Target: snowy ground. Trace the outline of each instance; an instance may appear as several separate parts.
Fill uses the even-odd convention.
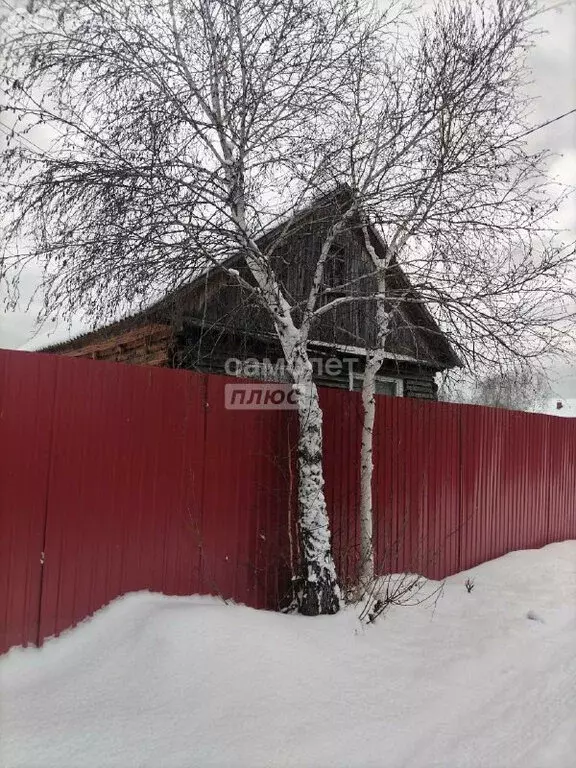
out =
[[[352,609],[334,618],[311,619],[260,612],[203,598],[173,598],[140,592],[116,601],[87,622],[41,649],[14,649],[0,660],[0,764],[5,767],[58,768],[247,766],[405,767],[480,768],[573,768],[576,761],[576,547],[576,541],[552,545],[537,551],[517,552],[449,579],[437,607],[396,608],[374,626],[362,629]],[[470,574],[475,588],[468,594],[463,583]]]

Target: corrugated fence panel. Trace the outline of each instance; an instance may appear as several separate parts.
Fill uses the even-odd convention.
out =
[[[325,388],[320,391],[320,402],[323,412],[324,468],[326,501],[329,512],[334,556],[341,580],[345,586],[350,586],[354,581],[359,553],[358,509],[359,505],[360,449],[362,422],[362,411],[361,396],[359,392],[349,392],[334,388]]]
[[[468,568],[481,562],[495,558],[512,549],[538,547],[548,541],[548,518],[550,511],[550,494],[555,493],[554,482],[550,475],[550,450],[556,450],[551,432],[559,420],[551,417],[473,406],[463,406],[461,410],[464,448],[462,462],[463,502],[462,568]]]
[[[46,498],[52,436],[52,406],[55,384],[56,360],[0,350],[0,652],[12,645],[34,643],[38,641],[38,622],[41,594],[41,578],[46,512]]]
[[[202,528],[202,591],[254,604],[256,600],[257,577],[254,566],[258,520],[256,506],[257,464],[254,453],[258,448],[256,441],[258,431],[255,422],[256,411],[235,411],[229,414],[224,409],[224,390],[227,379],[209,376],[207,394],[208,414],[205,444],[205,475],[203,491],[204,522]]]
[[[176,593],[195,592],[199,587],[199,549],[195,529],[195,504],[199,504],[203,467],[203,417],[202,377],[179,376],[177,372],[58,358],[58,382],[54,410],[54,447],[50,471],[43,599],[40,633],[42,638],[59,632],[120,594],[141,588]]]
[[[492,540],[496,542],[496,549],[492,556],[496,557],[515,548],[526,548],[540,545],[545,541],[539,534],[544,528],[547,511],[547,499],[544,492],[547,487],[548,462],[546,425],[547,418],[507,410],[504,415],[503,422],[499,431],[502,445],[499,479],[498,503],[494,511]]]
[[[288,568],[288,563],[282,562],[283,538],[287,536],[289,476],[288,466],[290,414],[286,411],[254,409],[229,411],[225,409],[225,389],[228,384],[240,383],[238,379],[208,375],[207,404],[207,426],[205,445],[204,517],[202,551],[202,591],[220,595],[257,607],[276,607],[280,598],[279,589],[286,584],[286,575],[280,572]]]
[[[376,568],[379,573],[407,571],[419,572],[434,578],[459,569],[458,531],[460,524],[460,435],[458,413],[446,404],[387,397],[378,397],[375,442],[375,481],[374,488],[375,518]]]
[[[576,538],[576,419],[564,418],[550,418],[549,423],[549,490],[546,538],[546,542],[559,541],[569,538]]]
[[[426,504],[427,520],[421,522],[419,541],[418,542],[420,567],[417,571],[431,578],[438,579],[460,570],[461,491],[460,472],[462,450],[459,412],[447,403],[432,403],[431,407],[423,401],[419,401],[423,412],[427,429],[427,473]]]
[[[502,485],[505,474],[505,434],[508,427],[508,412],[494,408],[488,409],[475,406],[461,406],[460,411],[462,444],[461,461],[461,511],[460,564],[462,569],[467,569],[480,562],[497,556],[503,544],[500,517],[503,507],[500,501],[503,492]]]
[[[550,489],[551,485],[549,471],[550,436],[549,431],[551,419],[543,415],[524,413],[518,413],[518,431],[514,443],[525,446],[524,451],[517,452],[510,444],[510,454],[516,456],[515,466],[518,488],[518,499],[509,541],[510,549],[538,548],[547,543],[547,536]]]
[[[415,435],[418,418],[413,419],[413,410],[407,400],[383,397],[378,399],[375,429],[374,460],[375,464],[374,511],[375,563],[377,573],[398,572],[402,569],[416,569],[418,526],[418,519],[422,511],[422,490],[426,482],[425,471],[421,463],[425,454]],[[424,439],[423,429],[420,429],[420,440]]]

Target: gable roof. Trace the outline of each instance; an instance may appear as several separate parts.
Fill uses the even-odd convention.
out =
[[[244,254],[239,250],[216,266],[212,266],[201,272],[189,282],[171,291],[148,307],[117,321],[62,342],[43,347],[41,351],[55,353],[75,350],[100,340],[104,341],[130,329],[146,324],[162,324],[174,327],[186,314],[186,322],[198,326],[200,318],[191,316],[188,310],[195,302],[208,301],[207,296],[217,283],[225,278],[230,279],[229,269],[245,267]],[[402,293],[410,298],[399,308],[413,334],[419,337],[418,354],[413,355],[399,354],[392,349],[386,357],[396,360],[409,360],[442,369],[460,366],[461,362],[448,340],[411,284],[407,276],[395,260],[392,265],[389,282],[393,291]],[[296,233],[300,224],[305,223],[309,216],[326,206],[339,205],[341,189],[316,201],[293,216],[284,218],[265,231],[258,239],[258,245],[269,247],[287,231]],[[369,227],[369,235],[373,246],[381,256],[385,257],[385,246],[375,227]],[[262,333],[236,327],[232,332],[244,330],[247,336],[276,338],[269,330]],[[335,340],[331,345],[333,349],[351,347],[349,342],[339,343]],[[312,332],[309,343],[326,344],[319,336],[317,340]],[[209,327],[215,328],[219,323],[212,320]],[[220,330],[226,330],[222,322]]]

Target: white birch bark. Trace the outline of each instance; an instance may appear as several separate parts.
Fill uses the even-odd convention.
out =
[[[376,375],[384,360],[384,349],[377,349],[368,353],[362,389],[363,419],[362,429],[361,452],[360,509],[359,515],[360,523],[360,560],[359,583],[362,591],[367,588],[375,575],[373,532],[373,495],[372,488],[374,469],[374,433],[376,402]]]
[[[390,259],[383,260],[378,257],[370,243],[367,230],[364,228],[365,243],[376,270],[377,293],[375,297],[376,307],[375,315],[376,325],[376,338],[374,348],[367,351],[365,369],[362,388],[363,417],[361,447],[360,509],[359,514],[360,536],[360,557],[358,587],[359,597],[369,589],[375,575],[374,544],[373,537],[373,491],[372,487],[374,470],[374,431],[376,404],[376,376],[385,359],[385,346],[389,325],[389,314],[385,305],[386,285],[386,269]]]
[[[299,530],[301,546],[301,574],[298,586],[298,600],[300,612],[306,615],[332,614],[338,612],[340,605],[340,591],[334,562],[331,551],[331,540],[329,522],[324,492],[322,418],[317,388],[312,375],[312,366],[304,343],[299,339],[295,345],[288,342],[285,352],[289,370],[293,380],[293,389],[298,408],[299,428],[298,451],[298,472]]]
[[[362,389],[363,418],[361,446],[360,508],[359,512],[360,538],[359,592],[360,596],[367,590],[374,577],[373,518],[373,503],[372,484],[374,463],[373,454],[373,437],[375,417],[375,376],[380,366],[377,359],[377,354],[368,354],[367,359]]]

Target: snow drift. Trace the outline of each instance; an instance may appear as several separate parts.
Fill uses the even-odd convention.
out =
[[[140,592],[118,599],[73,630],[39,648],[13,649],[0,660],[0,764],[6,768],[97,768],[239,766],[340,766],[477,768],[573,768],[576,743],[576,542],[565,542],[534,551],[517,552],[447,579],[443,597],[434,605],[393,609],[373,626],[361,627],[353,608],[333,617],[309,618],[276,614],[223,604],[212,598],[178,598]],[[470,593],[463,584],[468,577],[475,583]]]

